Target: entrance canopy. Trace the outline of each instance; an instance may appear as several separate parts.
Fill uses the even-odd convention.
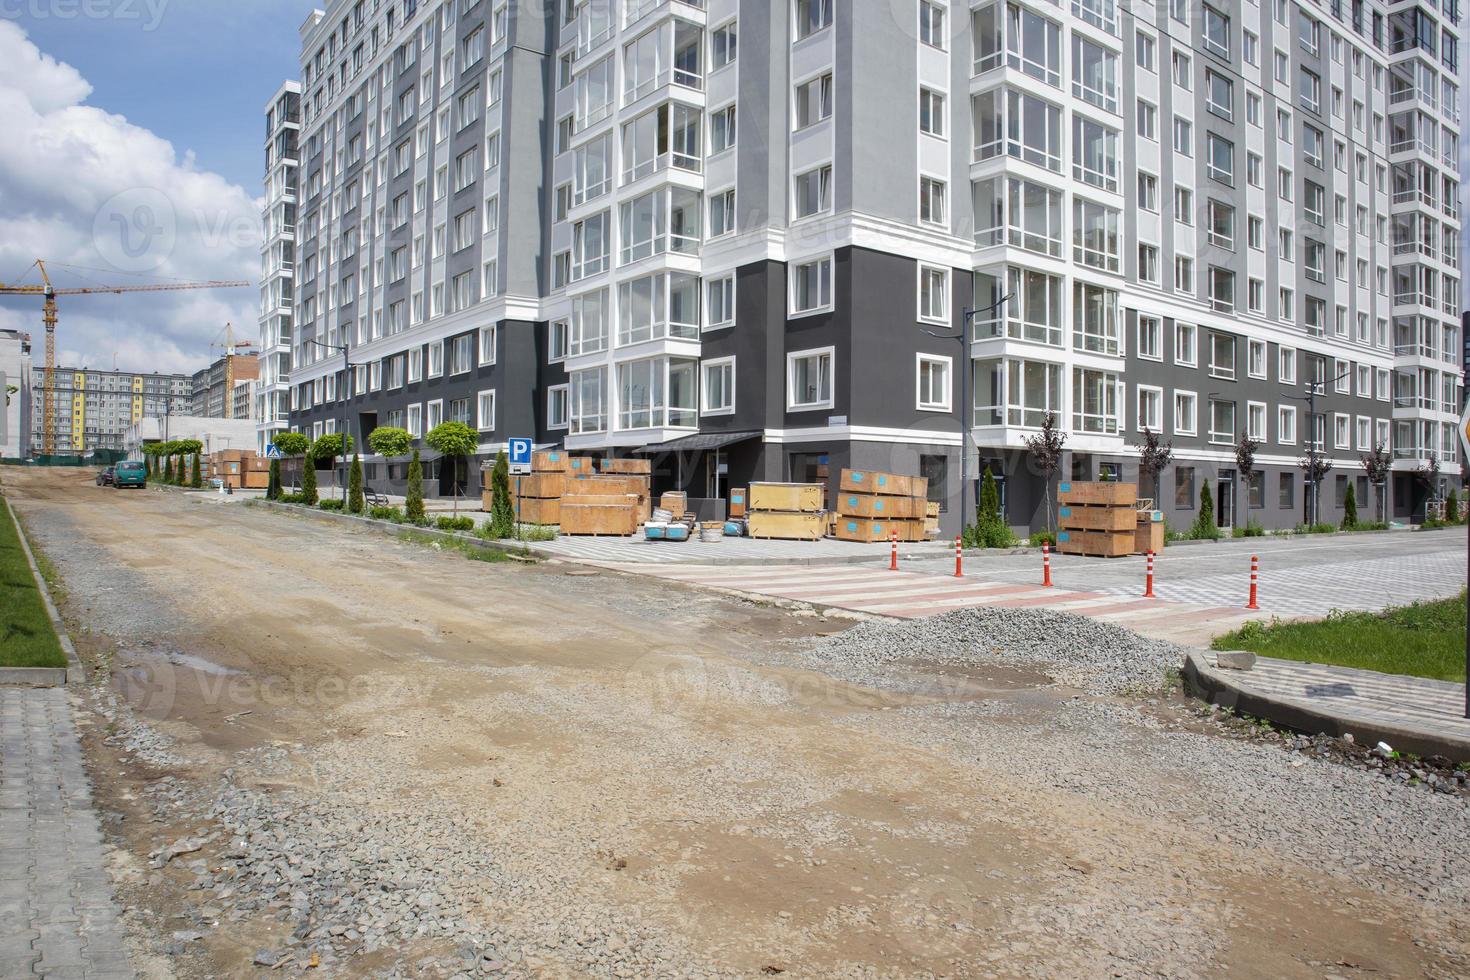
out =
[[[631,451],[636,454],[654,454],[666,452],[688,452],[720,449],[733,444],[760,437],[762,432],[758,431],[698,433],[661,443],[647,445]]]

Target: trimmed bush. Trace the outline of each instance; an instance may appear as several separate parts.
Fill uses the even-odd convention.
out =
[[[473,518],[468,516],[442,516],[437,518],[435,525],[439,530],[452,532],[471,531],[475,529],[475,522]]]
[[[350,469],[349,476],[348,510],[354,514],[363,514],[365,506],[365,499],[363,487],[363,470],[359,455],[354,454]]]
[[[407,480],[407,490],[405,506],[405,516],[409,521],[417,523],[424,520],[423,476],[422,466],[418,451],[415,447],[408,469]]]
[[[315,465],[310,457],[303,459],[303,472],[300,495],[302,503],[313,506],[318,502],[318,489]]]
[[[515,530],[515,516],[511,499],[509,483],[508,460],[506,453],[502,451],[497,456],[492,473],[492,481],[493,497],[489,536],[496,539],[502,539],[514,536]]]
[[[1190,539],[1199,540],[1218,540],[1221,532],[1215,522],[1213,497],[1207,480],[1201,486],[1199,498],[1199,509],[1196,518],[1187,535]]]
[[[318,507],[325,511],[341,512],[344,507],[342,499],[327,499],[319,502]]]
[[[1445,522],[1452,524],[1458,523],[1460,519],[1458,495],[1456,490],[1451,489],[1447,497],[1445,505],[1444,516]]]
[[[279,458],[273,458],[270,463],[266,499],[271,500],[279,500],[281,496],[281,473],[280,462]]]
[[[1342,530],[1352,530],[1358,525],[1357,504],[1353,482],[1349,481],[1347,487],[1344,503],[1344,513],[1341,525]]]
[[[389,521],[395,523],[402,523],[404,518],[401,510],[395,506],[373,506],[368,511],[368,515],[371,519]]]
[[[199,453],[194,453],[192,459],[191,473],[189,482],[191,487],[195,489],[200,489],[203,484],[201,470],[201,462]]]

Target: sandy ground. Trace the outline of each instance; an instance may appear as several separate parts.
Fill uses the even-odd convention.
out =
[[[1280,817],[1285,755],[1191,731],[1187,715],[1082,697],[1033,672],[1004,669],[945,672],[918,662],[892,687],[847,684],[764,652],[848,624],[571,565],[489,564],[311,520],[159,493],[95,488],[90,473],[5,470],[6,492],[64,581],[64,610],[102,687],[79,702],[96,789],[117,849],[113,871],[145,976],[292,974],[310,965],[304,953],[274,973],[251,963],[258,949],[286,949],[292,928],[285,903],[240,915],[198,879],[232,858],[216,801],[230,790],[315,821],[351,876],[364,852],[332,829],[346,819],[365,847],[401,849],[496,956],[465,968],[539,976],[789,975],[1429,977],[1470,976],[1464,864],[1430,853],[1412,836],[1358,850],[1341,845],[1384,820],[1413,819],[1442,841],[1470,842],[1465,803],[1417,788],[1371,786],[1359,809],[1339,802],[1360,775],[1317,762],[1292,783],[1291,818]],[[475,957],[430,934],[373,948],[337,944],[315,971],[340,976],[449,974]],[[216,832],[220,840],[159,869],[153,855],[171,841]]]

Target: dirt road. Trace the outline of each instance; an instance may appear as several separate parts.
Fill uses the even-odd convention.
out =
[[[99,805],[114,814],[115,876],[144,974],[187,977],[316,971],[329,975],[872,976],[1470,976],[1470,819],[1463,799],[1221,736],[1192,712],[1168,703],[1087,697],[1016,667],[950,672],[915,659],[874,684],[842,683],[801,660],[801,641],[848,625],[570,565],[488,564],[308,519],[169,493],[97,489],[88,473],[5,470],[6,492],[64,581],[64,609],[85,655],[111,678],[81,705]]]

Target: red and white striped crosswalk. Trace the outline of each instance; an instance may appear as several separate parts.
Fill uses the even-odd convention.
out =
[[[599,563],[610,569],[745,594],[802,601],[817,606],[899,618],[920,618],[967,607],[1025,608],[1042,607],[1110,621],[1145,634],[1184,643],[1204,643],[1212,635],[1232,629],[1252,616],[1243,608],[1197,605],[1144,597],[1129,598],[1109,593],[989,581],[972,577],[953,577],[892,570],[875,564],[757,567]]]

